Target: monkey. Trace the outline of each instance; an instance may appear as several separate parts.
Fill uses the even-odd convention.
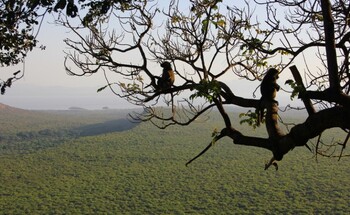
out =
[[[162,65],[160,65],[163,69],[162,77],[158,78],[157,86],[157,90],[162,90],[170,88],[173,84],[175,80],[175,75],[170,63],[166,61],[160,64]]]
[[[274,68],[270,68],[266,73],[262,81],[260,88],[261,93],[261,97],[259,106],[260,106],[257,110],[257,126],[259,126],[263,119],[264,111],[264,107],[261,107],[265,101],[272,102],[279,104],[278,103],[275,99],[277,91],[279,91],[280,87],[276,82],[279,77],[278,74],[278,70]]]
[[[278,102],[274,100],[276,96],[276,92],[279,91],[280,87],[276,82],[279,77],[278,75],[279,71],[273,68],[270,68],[266,73],[262,81],[260,90],[261,92],[261,100],[269,100],[274,102]]]
[[[266,73],[262,81],[260,88],[261,93],[261,97],[259,107],[257,111],[258,115],[257,123],[258,127],[263,118],[264,113],[264,109],[267,108],[267,115],[265,118],[267,130],[269,134],[269,139],[272,143],[273,147],[272,152],[273,150],[273,156],[269,162],[265,166],[265,170],[271,165],[275,166],[276,170],[278,170],[278,166],[276,162],[282,160],[283,156],[280,150],[278,143],[278,137],[282,135],[283,132],[279,129],[277,123],[278,101],[275,100],[277,92],[281,88],[277,83],[278,76],[279,72],[276,68],[270,68]],[[268,107],[265,105],[269,105]]]

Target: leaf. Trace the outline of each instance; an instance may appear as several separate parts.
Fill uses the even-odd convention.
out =
[[[285,84],[291,85],[295,82],[293,80],[289,79],[285,81]]]
[[[173,24],[179,22],[181,20],[180,17],[175,15],[176,16],[172,16],[171,19],[171,23]]]
[[[19,69],[17,72],[13,73],[14,77],[15,76],[21,72]]]
[[[203,27],[202,25],[202,32],[205,32],[207,29],[209,23],[208,20],[203,20],[202,23]]]
[[[239,118],[243,118],[240,120],[240,124],[242,124],[246,123],[250,126],[254,128],[252,129],[256,129],[258,125],[257,122],[258,124],[258,115],[257,113],[250,110],[249,110],[245,113],[241,113],[239,114]],[[265,120],[261,121],[264,122],[264,121]]]
[[[108,87],[110,85],[107,85],[102,87],[98,89],[97,88],[97,92],[100,92]]]
[[[65,0],[59,0],[56,5],[55,4],[54,11],[57,12],[59,10],[63,10],[65,8],[67,1]]]
[[[221,27],[224,27],[226,23],[225,20],[222,19],[218,21],[217,20],[216,24]]]

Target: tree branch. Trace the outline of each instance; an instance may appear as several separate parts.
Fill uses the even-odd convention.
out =
[[[329,0],[321,0],[321,4],[324,23],[324,30],[326,45],[327,64],[329,76],[330,88],[333,92],[339,93],[341,92],[340,87],[340,82],[338,74],[338,67],[336,50],[336,46],[334,32],[334,24],[332,16],[331,8],[331,4]]]
[[[304,92],[306,91],[305,87],[302,80],[301,76],[296,66],[291,66],[290,69],[295,80],[297,84],[297,85],[301,87],[301,91]],[[308,97],[301,95],[300,96],[301,98],[309,115],[311,115],[315,113],[316,112],[313,106],[311,101]]]

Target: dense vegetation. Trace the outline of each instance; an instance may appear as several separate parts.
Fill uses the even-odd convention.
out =
[[[339,161],[320,157],[317,163],[306,148],[298,148],[293,151],[280,163],[278,172],[271,169],[264,171],[265,158],[269,160],[270,152],[259,148],[251,148],[234,145],[229,138],[221,140],[203,156],[186,168],[185,163],[209,143],[212,129],[222,126],[218,113],[213,112],[210,119],[205,124],[199,121],[187,127],[171,127],[165,130],[155,129],[151,124],[143,123],[114,131],[106,129],[106,133],[92,136],[80,135],[82,128],[101,128],[101,125],[114,125],[109,121],[125,119],[126,112],[112,110],[96,111],[35,112],[15,110],[12,114],[1,109],[0,116],[2,123],[1,129],[0,178],[0,213],[7,214],[174,214],[331,214],[349,214],[350,185],[347,181],[350,177],[349,162],[346,157]],[[256,132],[264,136],[263,130],[241,127],[246,132]],[[33,134],[33,137],[27,139],[19,137],[20,133]]]

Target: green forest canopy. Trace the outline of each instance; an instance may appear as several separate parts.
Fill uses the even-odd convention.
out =
[[[175,213],[234,214],[254,213],[259,214],[349,214],[348,200],[350,196],[349,171],[349,163],[345,158],[336,163],[332,159],[320,158],[314,163],[314,156],[305,148],[297,148],[286,156],[278,171],[263,171],[265,158],[269,156],[269,152],[261,148],[233,145],[229,138],[224,138],[205,155],[188,167],[184,165],[200,148],[204,147],[212,129],[223,124],[220,113],[216,111],[211,112],[208,121],[197,122],[185,127],[175,126],[165,130],[155,129],[151,123],[134,124],[133,128],[111,132],[107,129],[105,133],[98,135],[80,135],[79,131],[100,125],[112,126],[113,130],[120,126],[107,123],[111,120],[117,121],[124,119],[130,110],[102,110],[28,111],[8,107],[0,110],[0,119],[2,123],[0,130],[0,200],[1,213],[10,214],[72,214],[110,213],[119,214],[171,214]],[[326,141],[340,135],[334,129],[326,135]],[[245,124],[238,127],[243,133],[249,133],[252,129]],[[263,127],[255,129],[256,135],[265,136]],[[296,123],[295,118],[286,116],[288,121]],[[231,115],[238,115],[231,111],[227,111]]]

